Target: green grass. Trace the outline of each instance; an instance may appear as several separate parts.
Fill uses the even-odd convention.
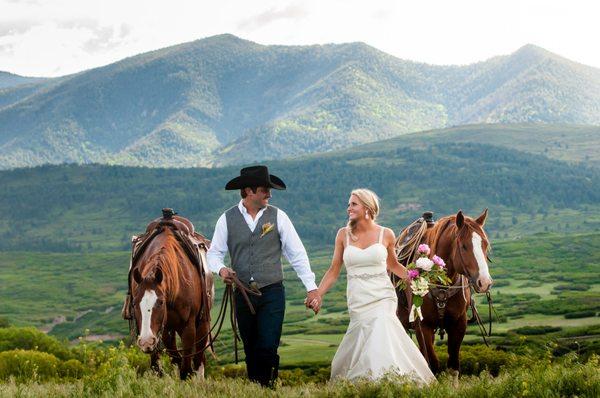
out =
[[[129,252],[93,253],[47,253],[1,252],[0,260],[0,315],[16,325],[31,325],[46,329],[56,317],[65,316],[66,322],[55,325],[50,334],[73,341],[86,334],[92,338],[102,336],[107,341],[128,334],[127,325],[119,316],[125,288]],[[566,319],[565,314],[580,311],[600,311],[600,283],[597,268],[600,261],[600,233],[563,235],[541,234],[517,240],[494,240],[491,272],[497,286],[492,289],[492,296],[501,322],[494,318],[493,332],[499,335],[524,326],[541,325],[566,327],[600,325],[600,316]],[[345,292],[345,272],[325,298],[323,311],[317,317],[303,306],[304,289],[289,266],[285,266],[287,302],[286,315],[283,328],[282,365],[292,366],[309,362],[325,364],[329,362],[346,329],[348,321]],[[329,265],[330,254],[328,249],[313,250],[309,247],[313,269],[319,280]],[[221,363],[233,361],[231,332],[226,321],[221,341],[216,347]],[[481,342],[478,329],[473,325],[468,329],[467,342]],[[487,308],[483,295],[477,295],[478,307],[483,318],[487,320]],[[555,290],[557,286],[578,287],[583,285],[590,286],[586,291]],[[220,303],[222,285],[217,281],[217,302],[213,313],[215,317]]]
[[[280,347],[279,354],[281,358],[281,362],[283,366],[296,366],[313,363],[322,364],[326,366],[330,363],[341,339],[342,335],[337,334],[325,335],[303,335],[290,335],[282,337],[283,346]]]
[[[41,326],[50,322],[56,317],[61,315],[71,320],[86,311],[91,310],[97,313],[102,313],[112,306],[115,317],[120,311],[119,303],[125,293],[129,254],[125,252],[95,253],[86,255],[69,253],[49,253],[9,252],[0,254],[0,299],[3,303],[0,314],[18,325],[32,325]]]
[[[440,376],[437,382],[426,386],[420,386],[402,377],[390,376],[376,382],[365,381],[307,382],[302,378],[302,372],[282,371],[280,380],[274,389],[265,389],[242,378],[236,377],[211,376],[206,380],[195,378],[181,383],[172,372],[161,378],[151,374],[139,375],[117,356],[108,361],[109,366],[102,366],[94,373],[75,381],[46,381],[32,380],[22,383],[13,379],[0,384],[0,397],[91,397],[102,396],[187,397],[191,396],[236,397],[256,396],[267,397],[424,397],[432,398],[463,397],[595,397],[600,396],[600,376],[597,356],[586,363],[579,363],[569,359],[560,362],[538,361],[527,360],[527,366],[517,366],[502,370],[496,378],[485,371],[478,375],[457,378],[447,374]]]

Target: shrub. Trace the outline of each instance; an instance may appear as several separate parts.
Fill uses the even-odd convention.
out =
[[[6,380],[11,376],[20,381],[37,380],[46,380],[57,376],[60,362],[54,355],[42,352],[17,349],[15,350],[0,352],[0,379]]]
[[[554,287],[555,292],[556,291],[586,291],[590,289],[590,286],[586,284],[562,284]]]
[[[60,377],[65,378],[78,379],[82,377],[85,373],[86,369],[83,364],[79,361],[75,359],[71,359],[60,364],[58,371]]]
[[[556,332],[563,330],[561,327],[543,326],[525,326],[520,328],[514,329],[513,332],[523,335],[539,335]]]
[[[226,365],[220,369],[221,371],[220,373],[224,376],[229,378],[238,377],[245,377],[246,373],[246,369],[244,365],[238,364],[228,364],[230,365]]]
[[[18,349],[27,350],[34,350],[49,353],[62,360],[67,360],[73,358],[73,353],[54,337],[48,336],[42,332],[32,327],[10,327],[6,328],[0,328],[0,352],[5,351]]]
[[[528,281],[518,286],[521,288],[533,288],[542,286],[542,282],[540,281]],[[497,286],[496,282],[494,282],[494,286]]]
[[[468,375],[477,375],[484,371],[488,372],[495,376],[499,374],[502,368],[509,368],[521,366],[529,362],[527,357],[514,355],[515,354],[496,349],[491,348],[481,344],[466,345],[462,344],[460,358],[461,374]],[[447,346],[443,345],[436,348],[436,353],[440,361],[441,370],[446,370],[446,363],[448,358],[447,351]]]
[[[596,316],[596,312],[594,311],[589,310],[587,311],[582,311],[567,313],[563,316],[567,319],[574,319],[579,318],[592,317]]]

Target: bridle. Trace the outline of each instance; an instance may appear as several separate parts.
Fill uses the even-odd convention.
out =
[[[230,320],[232,328],[234,341],[235,361],[238,364],[238,342],[241,341],[238,331],[237,323],[234,285],[236,290],[240,291],[250,311],[254,315],[256,312],[249,298],[248,293],[259,297],[263,294],[259,291],[253,290],[247,287],[235,276],[233,276],[233,283],[226,285],[218,315],[213,325],[204,335],[193,342],[190,346],[179,349],[171,349],[164,347],[162,337],[166,323],[167,317],[165,316],[160,328],[156,334],[158,341],[153,350],[147,354],[153,354],[163,352],[171,357],[178,358],[185,358],[194,356],[202,353],[210,347],[213,352],[214,343],[217,339],[222,329],[227,313],[227,308],[230,304]],[[194,353],[194,347],[199,343],[206,340],[207,338],[209,343]],[[134,316],[133,322],[135,326],[135,330],[136,336],[140,334],[137,325],[137,321]],[[184,354],[191,346],[192,352],[189,354]]]
[[[457,284],[458,280],[449,286],[434,284],[429,285],[437,289],[439,297],[430,292],[440,319],[440,336],[443,340],[444,333],[443,320],[447,301],[456,293],[451,291],[461,289],[464,297],[464,287],[470,288],[471,296],[478,292],[476,281],[465,266],[465,262],[460,245],[462,244],[455,234],[455,240],[458,244],[455,248],[458,252],[459,261],[461,265],[461,270],[456,270],[457,276],[461,279],[461,283]],[[489,325],[487,331],[473,300],[469,300],[469,304],[480,331],[485,344],[490,347],[486,337],[490,337],[492,332],[492,310],[498,319],[499,318],[495,308],[493,307],[491,293],[487,290],[486,295],[488,306],[488,317]],[[462,284],[462,277],[467,278],[467,285]],[[486,250],[486,260],[491,263],[492,262]],[[452,264],[456,266],[456,261]],[[450,290],[450,294],[445,292]]]

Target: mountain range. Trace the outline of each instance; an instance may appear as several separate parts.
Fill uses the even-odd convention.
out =
[[[28,78],[0,73],[0,169],[62,163],[99,163],[159,167],[211,167],[298,156],[304,154],[342,149],[418,131],[475,123],[553,123],[600,125],[600,69],[579,64],[532,45],[527,45],[508,55],[465,66],[438,66],[399,59],[362,43],[298,46],[262,45],[227,34],[207,38],[134,56],[109,65],[58,78],[48,79]]]

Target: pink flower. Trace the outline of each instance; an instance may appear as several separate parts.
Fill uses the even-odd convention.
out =
[[[445,264],[444,260],[440,257],[436,255],[434,255],[432,259],[433,262],[441,268],[444,268],[446,264]]]
[[[418,277],[419,275],[419,271],[415,269],[410,269],[412,270],[408,270],[408,277],[412,280]]]
[[[418,247],[418,252],[420,253],[428,256],[430,253],[430,249],[428,245],[426,244],[420,244]]]

